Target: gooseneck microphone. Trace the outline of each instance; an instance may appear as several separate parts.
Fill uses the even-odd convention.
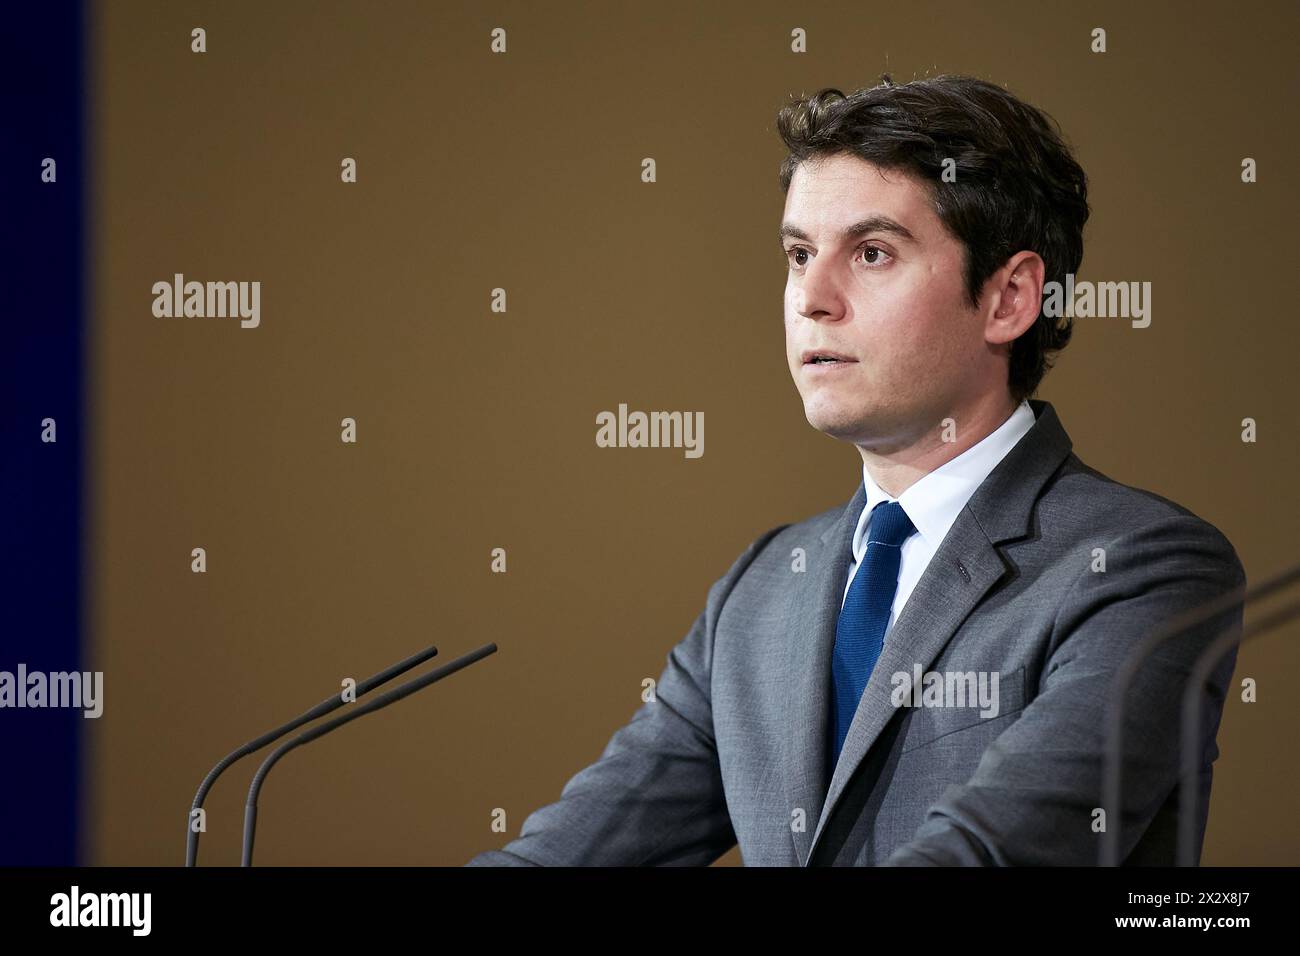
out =
[[[1102,764],[1101,805],[1107,811],[1108,825],[1101,835],[1099,866],[1121,866],[1123,751],[1125,700],[1129,687],[1142,663],[1166,641],[1182,636],[1195,627],[1208,624],[1217,616],[1236,612],[1300,581],[1300,567],[1298,563],[1249,589],[1239,586],[1201,605],[1187,609],[1137,643],[1117,672],[1113,682],[1105,723],[1105,745]],[[1199,720],[1199,704],[1193,705],[1188,698],[1202,693],[1205,680],[1214,663],[1233,646],[1288,619],[1290,608],[1277,615],[1242,630],[1228,625],[1212,628],[1215,638],[1196,660],[1190,683],[1185,685],[1180,727],[1182,735]],[[1191,800],[1191,805],[1179,805],[1179,864],[1187,865],[1191,854],[1185,843],[1196,833],[1184,816],[1190,816],[1198,801]],[[1189,766],[1193,765],[1185,748],[1190,745],[1185,738],[1180,741],[1180,794],[1190,800],[1194,781],[1187,780]]]
[[[289,751],[318,738],[356,719],[383,708],[495,652],[497,648],[496,643],[489,643],[419,677],[409,681],[344,714],[310,728],[277,748],[265,760],[259,768],[250,786],[246,805],[243,838],[242,866],[251,866],[257,815],[257,802],[260,791],[271,768]]]
[[[193,825],[193,813],[202,809],[205,798],[219,775],[233,763],[303,725],[343,706],[348,702],[341,693],[336,693],[293,720],[241,746],[217,763],[206,776],[199,787],[187,819],[186,867],[196,866],[199,836]],[[430,647],[393,665],[359,683],[355,690],[357,698],[437,655],[436,646]]]
[[[1199,796],[1197,789],[1200,754],[1197,744],[1202,710],[1202,692],[1213,668],[1238,642],[1232,632],[1219,636],[1197,659],[1184,691],[1181,737],[1181,782],[1179,788],[1179,815],[1176,866],[1196,866],[1198,830],[1196,820],[1199,810]],[[1241,644],[1300,617],[1300,601],[1293,601],[1282,608],[1246,626],[1240,637]],[[1300,576],[1300,564],[1287,572],[1294,577]]]

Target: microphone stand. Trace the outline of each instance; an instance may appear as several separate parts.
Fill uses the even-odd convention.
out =
[[[346,703],[341,694],[334,694],[293,720],[247,743],[233,751],[215,765],[200,784],[187,819],[186,867],[194,867],[197,863],[199,832],[193,825],[194,812],[202,809],[206,796],[218,777],[233,763],[303,725],[341,707]],[[359,697],[437,655],[437,647],[431,646],[358,683],[356,692]]]
[[[1136,646],[1117,673],[1110,701],[1102,773],[1102,806],[1108,814],[1107,828],[1102,835],[1099,865],[1116,866],[1120,863],[1119,839],[1122,828],[1122,752],[1124,701],[1130,684],[1139,667],[1161,644],[1222,613],[1235,610],[1285,588],[1300,580],[1300,564],[1296,564],[1251,589],[1236,588],[1202,605],[1180,614],[1164,627],[1149,635]],[[1220,636],[1197,660],[1193,672],[1201,673],[1200,665],[1209,652],[1222,645],[1225,651],[1243,638],[1230,631]],[[1251,634],[1257,633],[1280,622],[1269,620],[1251,628]],[[1192,683],[1189,693],[1199,694],[1201,683]],[[1205,668],[1205,675],[1218,658],[1214,657]],[[1180,843],[1185,824],[1180,821]],[[1186,703],[1184,709],[1184,728],[1186,724]]]
[[[250,786],[245,811],[243,842],[242,866],[251,866],[256,825],[258,795],[270,769],[288,752],[314,740],[354,720],[383,708],[495,652],[497,648],[496,643],[489,643],[419,677],[405,683],[344,714],[309,729],[281,745],[266,758],[259,768]]]

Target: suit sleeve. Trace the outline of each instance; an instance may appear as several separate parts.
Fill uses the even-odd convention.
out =
[[[1210,524],[1188,514],[1171,516],[1117,538],[1106,547],[1107,571],[1085,571],[1062,603],[1036,697],[1016,721],[987,748],[969,782],[949,787],[931,808],[913,838],[892,853],[884,865],[1096,865],[1102,836],[1094,830],[1094,810],[1101,805],[1102,765],[1108,708],[1115,676],[1135,644],[1179,614],[1244,585],[1245,573],[1229,541]],[[1196,659],[1227,628],[1240,635],[1243,608],[1240,604],[1205,624],[1161,644],[1135,674],[1124,701],[1122,820],[1111,813],[1105,825],[1120,828],[1121,859],[1126,859],[1178,785],[1182,694]],[[1201,765],[1205,774],[1218,753],[1215,739],[1236,656],[1236,645],[1213,670],[1202,698]],[[1208,793],[1203,792],[1200,814],[1204,820]]]
[[[567,781],[557,801],[539,809],[525,819],[519,836],[501,849],[476,855],[466,866],[592,865],[611,866],[708,865],[737,843],[725,798],[714,734],[710,686],[715,630],[722,607],[738,580],[764,546],[780,530],[778,526],[756,539],[709,590],[706,605],[684,638],[671,649],[655,689],[655,700],[642,703],[626,724],[614,733],[598,759]]]

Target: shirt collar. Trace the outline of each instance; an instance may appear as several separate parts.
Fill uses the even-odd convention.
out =
[[[936,550],[960,512],[977,488],[1036,421],[1032,407],[1024,399],[1001,426],[970,448],[919,479],[895,499],[876,485],[863,463],[863,477],[866,499],[852,542],[853,554],[860,561],[866,542],[866,530],[871,510],[880,502],[897,500],[931,550]]]

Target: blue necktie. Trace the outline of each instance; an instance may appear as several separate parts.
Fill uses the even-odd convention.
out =
[[[832,775],[865,686],[880,655],[896,592],[902,544],[916,529],[901,506],[895,500],[878,503],[871,513],[868,526],[868,543],[861,565],[857,568],[838,619],[833,655],[831,716],[834,735],[829,767]]]

